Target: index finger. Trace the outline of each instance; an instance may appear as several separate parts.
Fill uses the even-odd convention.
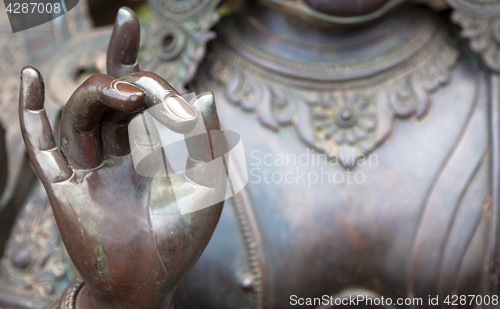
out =
[[[132,114],[140,112],[144,102],[146,93],[141,89],[131,84],[113,78],[103,74],[95,74],[86,81],[76,90],[63,109],[61,118],[60,129],[61,150],[66,157],[69,164],[73,169],[89,169],[94,168],[101,164],[103,156],[99,124],[105,113],[113,111],[118,111],[125,114]]]

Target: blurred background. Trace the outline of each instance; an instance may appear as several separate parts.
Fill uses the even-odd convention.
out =
[[[117,13],[119,8],[123,6],[127,6],[131,8],[139,14],[141,19],[147,18],[149,14],[149,9],[146,0],[89,0],[88,3],[91,16],[94,22],[94,26],[98,27],[113,24]]]

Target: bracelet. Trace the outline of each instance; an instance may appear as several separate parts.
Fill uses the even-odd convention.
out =
[[[70,284],[69,284],[62,294],[60,298],[47,307],[47,309],[76,309],[76,296],[83,286],[84,286],[85,282],[81,279],[77,279]]]

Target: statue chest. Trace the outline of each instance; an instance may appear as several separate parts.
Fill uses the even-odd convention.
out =
[[[450,83],[431,96],[432,108],[421,121],[404,117],[391,120],[391,131],[383,142],[361,155],[353,151],[338,151],[334,158],[307,144],[301,126],[293,125],[274,131],[262,126],[251,113],[245,113],[227,97],[227,90],[202,77],[198,80],[201,90],[210,89],[215,95],[223,128],[240,133],[245,150],[248,175],[248,184],[244,192],[227,203],[219,226],[199,263],[203,267],[210,267],[203,258],[215,259],[222,247],[230,248],[233,242],[243,241],[247,254],[221,257],[234,273],[232,278],[221,279],[239,286],[243,299],[253,292],[257,300],[277,308],[291,307],[291,296],[315,298],[361,294],[397,298],[413,295],[427,301],[428,295],[478,294],[485,283],[484,266],[487,262],[490,219],[487,215],[491,202],[490,110],[488,77],[473,69],[470,62],[461,61],[452,74]],[[315,126],[315,106],[304,104],[294,116],[292,124],[308,117],[311,128]],[[361,139],[354,142],[345,141],[338,149],[354,148],[367,140]],[[184,284],[189,286],[190,278],[198,273],[197,265]],[[380,106],[376,100],[373,110],[380,115]],[[385,125],[380,117],[375,120],[375,126]],[[230,225],[235,233],[229,236]],[[334,117],[329,121],[338,126]],[[245,282],[253,285],[245,287]]]

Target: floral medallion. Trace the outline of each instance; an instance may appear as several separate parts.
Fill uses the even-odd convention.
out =
[[[339,152],[339,148],[353,148],[358,155],[369,152],[376,146],[373,142],[375,135],[375,130],[377,123],[377,111],[373,99],[369,96],[361,94],[333,93],[328,93],[323,95],[322,102],[311,108],[313,124],[313,129],[318,140],[318,144],[322,144],[322,148],[327,155],[332,158],[336,157]]]

